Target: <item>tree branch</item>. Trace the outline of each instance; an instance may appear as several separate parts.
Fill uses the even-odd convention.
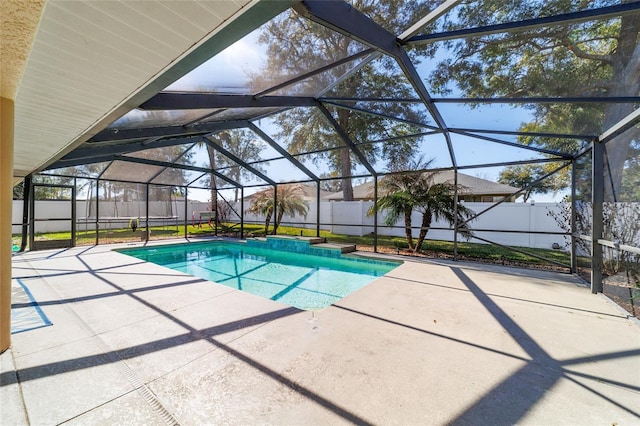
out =
[[[562,40],[568,50],[570,50],[577,57],[583,59],[599,61],[607,63],[612,65],[613,59],[611,55],[591,54],[583,50],[577,45],[578,43],[573,44],[568,36],[567,36],[562,39]]]

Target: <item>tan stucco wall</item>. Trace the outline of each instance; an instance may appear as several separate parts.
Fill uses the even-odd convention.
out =
[[[0,52],[1,74],[0,96],[14,101],[29,53],[31,48],[44,6],[46,0],[0,0],[1,34]]]
[[[45,3],[45,0],[0,0],[0,17],[1,21],[0,46],[0,189],[0,353],[10,347],[11,267],[11,222],[12,188],[16,181],[13,174],[14,138],[14,104],[21,80]]]

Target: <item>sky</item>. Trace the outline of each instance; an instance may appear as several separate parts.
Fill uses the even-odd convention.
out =
[[[167,90],[186,91],[215,89],[219,93],[249,93],[248,84],[248,74],[259,71],[266,62],[266,52],[257,42],[258,29],[256,30],[165,89]],[[461,104],[439,103],[437,107],[449,128],[472,128],[516,131],[521,124],[532,120],[531,111],[524,108],[516,108],[510,105],[496,104],[483,105],[476,108]],[[531,151],[493,143],[458,135],[452,134],[451,138],[455,153],[457,164],[461,166],[541,158],[539,154]],[[432,167],[451,167],[451,161],[444,136],[435,135],[427,138],[421,147],[421,154],[426,158],[433,158]],[[307,178],[296,167],[283,160],[266,164],[267,175],[277,181],[287,181]],[[464,173],[496,181],[501,168],[497,167],[477,168],[461,171]],[[438,53],[435,61],[426,61],[417,67],[423,78],[428,75],[438,58],[443,58],[446,52]],[[565,194],[536,194],[533,198],[539,202],[550,202],[559,201]],[[270,119],[262,119],[257,125],[268,134],[275,135],[276,127]],[[327,165],[304,162],[315,174],[330,172]],[[195,155],[198,165],[208,165],[208,160],[205,150]],[[272,148],[268,147],[262,153],[262,158],[271,158],[280,156]],[[192,196],[209,198],[209,191],[192,190]],[[504,140],[514,140],[506,136],[495,136]],[[383,171],[385,166],[375,166],[378,170]],[[253,192],[248,188],[247,193]]]

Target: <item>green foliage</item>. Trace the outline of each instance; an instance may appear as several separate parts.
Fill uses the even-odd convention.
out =
[[[283,184],[277,186],[277,199],[276,206],[277,216],[274,225],[273,233],[276,233],[283,217],[285,213],[293,217],[298,214],[306,218],[308,210],[308,202],[303,198],[304,194],[301,184]],[[258,192],[251,197],[252,204],[247,211],[249,213],[265,216],[265,227],[264,232],[268,235],[268,230],[271,219],[274,212],[274,190],[272,187],[265,190]]]
[[[260,74],[252,76],[258,90],[269,87],[330,63],[343,59],[365,49],[361,43],[308,20],[292,10],[281,15],[267,24],[260,35],[259,40],[267,49],[268,61]],[[341,184],[345,200],[353,200],[351,176],[356,164],[355,158],[323,114],[316,108],[296,108],[278,116],[274,121],[280,128],[275,138],[282,139],[292,153],[315,152],[307,161],[324,161],[343,178]],[[361,97],[392,98],[415,97],[415,92],[392,59],[383,57],[359,69],[349,78],[327,91],[342,76],[360,61],[340,65],[299,83],[270,94],[324,95],[347,98]],[[419,127],[387,119],[379,119],[347,109],[332,108],[333,117],[354,143],[364,143],[383,138],[418,133]],[[389,0],[383,1],[353,0],[352,5],[396,35],[407,28],[421,16],[430,5],[408,0]],[[369,162],[403,160],[410,159],[416,149],[417,141],[400,140],[375,146],[369,144],[358,146]],[[393,103],[383,104],[378,103],[379,111],[394,116],[421,122],[426,120],[425,112],[411,104]],[[344,105],[362,108],[366,106],[354,101],[345,101]]]
[[[260,140],[251,132],[245,129],[239,129],[235,130],[226,130],[209,137],[223,148],[242,160],[246,163],[253,163],[261,159],[261,154],[266,146],[264,142]],[[213,165],[221,173],[236,182],[240,182],[246,179],[250,180],[256,178],[254,174],[245,168],[243,168],[227,157],[215,152],[208,154],[216,156]],[[260,164],[252,164],[252,167],[259,171],[264,172],[264,167]],[[238,201],[238,191],[236,188],[234,201]],[[207,150],[214,150],[209,145]]]
[[[20,199],[24,199],[24,180],[13,187],[13,199],[16,200]]]
[[[525,31],[502,33],[459,39],[443,43],[453,53],[440,62],[429,78],[437,93],[459,92],[470,97],[591,96],[637,96],[640,92],[640,51],[637,47],[640,30],[640,15],[635,14],[617,18],[566,25],[540,27]],[[535,118],[530,122],[522,124],[521,130],[558,133],[598,135],[634,110],[633,104],[608,104],[602,103],[576,104],[549,103],[529,105]],[[464,2],[456,10],[455,18],[441,19],[438,30],[450,30],[566,13],[611,4],[603,1],[587,1],[583,2],[534,0],[526,2],[504,1]],[[636,129],[619,136],[607,144],[609,155],[605,177],[605,185],[608,197],[619,191],[622,179],[623,167],[631,143],[639,137]],[[520,138],[521,143],[539,146],[564,152],[575,152],[582,142],[568,139],[530,136]],[[568,175],[564,174],[564,185],[569,184]]]
[[[545,175],[550,171],[548,165],[528,164],[508,167],[502,170],[499,175],[498,182],[518,188],[523,188],[530,187],[523,192],[523,201],[527,202],[531,195],[536,193],[541,194],[547,193],[551,191],[556,191],[564,187],[562,180],[558,175],[548,177],[535,184],[533,183]]]
[[[630,149],[629,155],[624,167],[622,183],[620,193],[616,195],[618,200],[626,202],[640,202],[640,141],[634,141]]]
[[[458,230],[468,237],[470,232],[466,222],[474,213],[460,202],[456,203],[455,192],[455,184],[448,182],[434,182],[435,173],[426,171],[431,161],[424,162],[418,160],[407,164],[401,168],[413,171],[387,175],[381,180],[380,185],[382,195],[378,198],[377,209],[388,212],[385,221],[388,226],[394,225],[400,217],[404,218],[405,231],[408,247],[415,252],[419,252],[433,220],[445,220],[451,225],[459,224]],[[422,223],[416,244],[413,243],[411,215],[415,209],[422,213]],[[369,216],[376,213],[376,204],[368,212]]]

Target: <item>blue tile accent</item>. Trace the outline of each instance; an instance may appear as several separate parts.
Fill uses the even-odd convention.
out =
[[[282,251],[320,256],[334,258],[340,258],[342,254],[340,249],[322,248],[311,245],[309,240],[305,239],[298,239],[294,237],[284,237],[270,236],[265,239],[267,240],[247,239],[247,245],[249,246]]]

